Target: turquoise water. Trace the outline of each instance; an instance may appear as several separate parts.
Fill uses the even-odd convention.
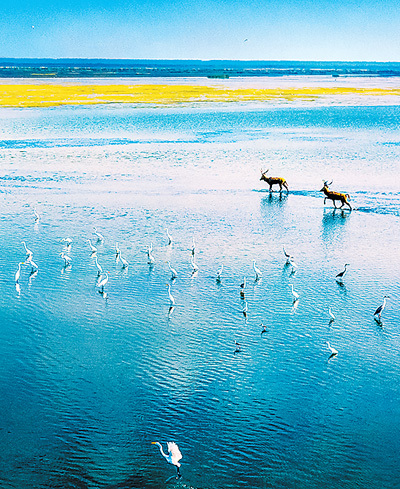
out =
[[[126,107],[7,110],[0,111],[1,217],[0,248],[0,386],[1,488],[159,488],[167,486],[205,489],[234,488],[399,487],[399,398],[399,187],[400,136],[397,107],[255,108],[236,106],[143,109]],[[323,206],[322,180],[333,180],[332,188],[351,193],[354,212],[334,211],[330,205]],[[162,458],[152,441],[176,441],[182,452],[181,480],[168,479],[176,473]],[[287,179],[292,193],[270,195],[259,178],[261,167]],[[87,238],[98,247],[97,259],[109,276],[105,298],[96,287],[97,271]],[[20,241],[25,241],[40,269],[31,275],[31,266],[23,264],[18,291],[13,277],[26,252]],[[60,253],[67,250],[60,239],[70,237],[72,266],[64,268]],[[380,325],[372,317],[385,294],[390,296]],[[298,268],[294,275],[284,261],[283,246],[293,255]],[[248,316],[244,317],[239,285],[245,276]],[[200,270],[192,276],[191,253],[193,236],[196,244],[195,260]],[[342,285],[334,279],[345,263],[351,263]],[[130,265],[123,269],[115,254],[115,242]],[[253,258],[263,273],[262,280],[254,281]],[[146,249],[152,243],[155,265],[148,265]],[[172,284],[167,260],[179,272]],[[291,282],[301,298],[294,305],[290,289]],[[167,284],[177,303],[171,312]],[[104,242],[96,242],[94,227],[105,236]],[[222,282],[216,282],[216,271],[223,264]],[[326,341],[340,352],[331,358]],[[168,246],[166,227],[174,239]],[[330,324],[328,308],[337,318]],[[235,352],[235,340],[241,344],[240,352]],[[34,206],[41,216],[35,223]]]

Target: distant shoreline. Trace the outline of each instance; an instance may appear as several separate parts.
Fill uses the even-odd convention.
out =
[[[97,59],[28,59],[0,58],[0,79],[13,78],[40,78],[44,77],[59,78],[86,78],[163,77],[204,77],[212,78],[253,77],[266,76],[270,77],[293,76],[321,76],[344,77],[354,76],[363,77],[387,77],[400,76],[400,62],[391,62],[297,61],[248,61],[226,60],[193,60]]]

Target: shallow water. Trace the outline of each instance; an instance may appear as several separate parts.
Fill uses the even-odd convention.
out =
[[[398,419],[399,415],[399,202],[398,177],[400,137],[397,107],[256,108],[237,106],[141,109],[125,107],[0,111],[1,217],[0,247],[1,327],[0,332],[1,488],[156,488],[168,486],[209,489],[230,488],[396,487],[400,484]],[[182,450],[182,479],[166,482],[174,472],[150,441],[176,441]],[[351,193],[354,212],[342,212],[322,203],[322,179],[334,180],[333,188]],[[291,194],[269,194],[260,179],[260,166],[288,179]],[[96,288],[97,270],[86,239],[98,246],[97,259],[109,276],[106,300]],[[23,239],[40,269],[30,277],[30,265],[23,265],[18,294],[13,276],[24,257]],[[61,238],[72,237],[72,267],[63,268]],[[179,271],[171,287],[177,306],[170,312],[167,285],[171,283],[167,260]],[[372,316],[385,294],[390,296],[381,325]],[[294,257],[299,269],[294,275],[285,263],[283,245]],[[239,285],[245,276],[248,317],[244,318]],[[131,265],[125,270],[115,258],[115,242]],[[193,236],[199,272],[193,276],[190,261]],[[351,263],[342,285],[334,279],[345,263]],[[146,248],[152,243],[155,266],[148,266]],[[254,281],[252,259],[263,272],[262,280]],[[94,226],[105,236],[104,243],[95,243]],[[340,352],[330,359],[326,340]],[[301,298],[293,305],[290,282]],[[216,283],[216,270],[224,264],[221,283]],[[173,246],[167,246],[166,226],[173,237]],[[34,223],[34,205],[42,218]],[[329,306],[337,317],[329,324]],[[235,354],[235,340],[241,344],[241,351]],[[268,329],[262,335],[261,321]]]

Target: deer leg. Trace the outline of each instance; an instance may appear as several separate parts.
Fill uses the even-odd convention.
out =
[[[272,192],[272,184],[270,184],[270,186],[269,191]]]
[[[282,191],[282,185],[283,184],[279,183],[280,189],[280,194]]]
[[[289,188],[286,182],[283,184],[287,191],[288,192],[289,192]]]

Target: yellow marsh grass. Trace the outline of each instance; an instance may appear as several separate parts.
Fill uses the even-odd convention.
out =
[[[68,85],[49,84],[29,85],[12,84],[14,85],[0,85],[0,106],[7,107],[30,107],[72,105],[87,105],[117,103],[146,104],[169,104],[203,102],[225,102],[270,101],[274,100],[289,101],[300,99],[311,101],[321,97],[332,96],[336,97],[349,96],[400,96],[400,89],[360,88],[287,88],[257,89],[245,88],[233,89],[202,86],[172,85]]]

